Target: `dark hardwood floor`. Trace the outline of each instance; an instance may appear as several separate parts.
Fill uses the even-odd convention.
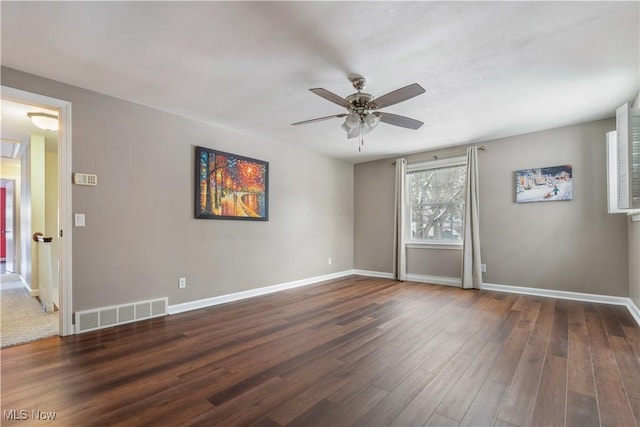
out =
[[[44,425],[48,422],[32,419],[39,409],[42,418],[55,411],[53,426],[126,426],[149,425],[176,426],[385,426],[389,425],[410,426],[638,426],[640,422],[640,329],[624,307],[603,305],[487,291],[476,291],[355,276],[242,301],[65,338],[49,339],[1,351],[3,425]]]

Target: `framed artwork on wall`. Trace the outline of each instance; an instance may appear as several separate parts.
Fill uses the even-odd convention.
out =
[[[195,218],[202,219],[224,219],[268,221],[268,184],[269,166],[268,162],[196,146],[195,155]]]
[[[519,170],[515,171],[516,191],[516,202],[521,203],[547,201],[572,200],[573,195],[572,190],[572,165],[564,165],[560,166],[544,167]]]

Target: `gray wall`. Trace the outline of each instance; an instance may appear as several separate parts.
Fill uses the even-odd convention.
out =
[[[488,283],[621,296],[629,295],[628,270],[627,224],[624,216],[607,214],[606,189],[605,132],[615,129],[614,120],[608,119],[589,123],[485,142],[487,150],[479,154],[480,210],[482,257],[488,267],[483,280]],[[392,233],[379,233],[382,238],[376,242],[366,237],[374,229],[392,229],[393,186],[376,185],[379,191],[374,193],[369,177],[384,176],[393,182],[393,166],[387,160],[355,165],[356,219],[362,223],[356,226],[356,251],[355,268],[378,271],[391,272],[392,258]],[[520,169],[572,163],[574,170],[574,197],[573,201],[520,204],[515,204],[514,171]],[[408,254],[408,273],[460,278],[460,252],[453,250],[411,249]],[[434,153],[421,153],[408,159],[427,158]],[[365,218],[367,213],[379,218]]]
[[[353,165],[258,137],[195,121],[10,69],[2,68],[3,85],[72,102],[73,171],[98,174],[98,187],[73,186],[73,212],[86,214],[86,227],[73,229],[73,311],[166,296],[172,305],[346,270],[353,268]],[[193,165],[195,144],[270,162],[270,209],[268,222],[193,219]],[[180,290],[176,284],[179,277],[187,277],[187,288]]]
[[[487,151],[480,154],[481,209],[481,238],[483,263],[487,264],[486,282],[499,284],[525,286],[619,296],[628,296],[626,217],[607,214],[606,182],[605,133],[615,129],[614,121],[610,119],[497,140],[487,144]],[[534,167],[560,165],[573,164],[573,201],[514,204],[514,170]]]
[[[461,274],[462,253],[462,249],[439,249],[407,248],[407,270],[409,274],[441,277],[448,278],[460,278]]]

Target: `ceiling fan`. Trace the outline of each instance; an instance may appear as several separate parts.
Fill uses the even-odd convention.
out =
[[[378,109],[390,106],[410,99],[425,92],[425,89],[416,83],[397,89],[375,99],[371,94],[361,92],[366,84],[366,79],[358,75],[352,75],[348,78],[358,92],[343,98],[323,88],[311,88],[311,92],[345,108],[348,112],[293,123],[294,126],[322,121],[334,118],[346,118],[341,127],[346,131],[348,140],[360,136],[361,148],[363,143],[363,135],[369,132],[381,122],[397,126],[415,130],[422,126],[423,122],[404,116],[378,111]]]

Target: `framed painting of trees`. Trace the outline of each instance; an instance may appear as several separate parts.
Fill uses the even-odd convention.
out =
[[[202,147],[197,146],[195,152],[195,218],[202,219],[224,219],[268,221],[268,162],[249,158]]]

